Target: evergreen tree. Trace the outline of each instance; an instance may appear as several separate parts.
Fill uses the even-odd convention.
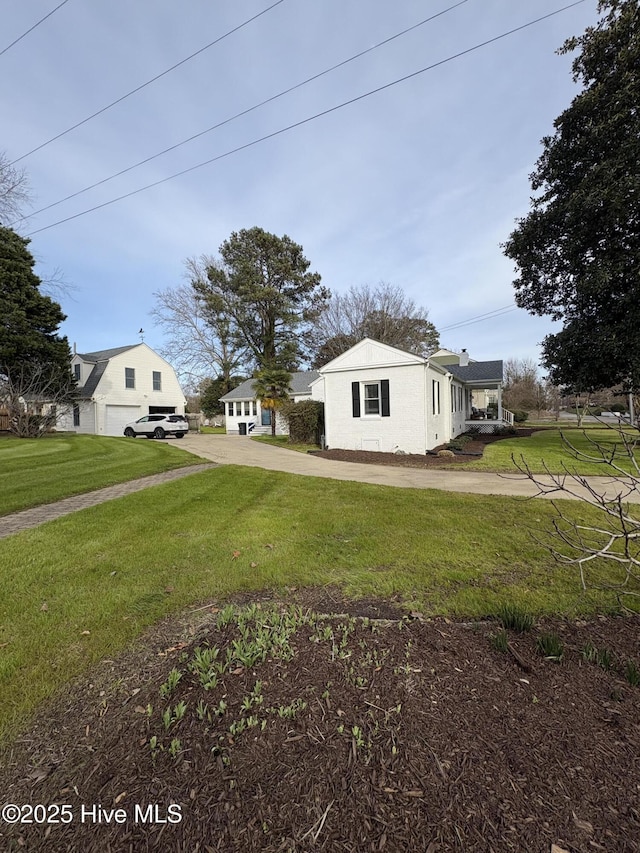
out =
[[[640,389],[640,14],[638,0],[601,0],[598,11],[604,14],[596,26],[565,42],[559,53],[579,51],[572,65],[574,81],[582,83],[584,88],[554,123],[555,133],[542,141],[544,150],[530,179],[535,193],[528,216],[519,220],[503,251],[516,262],[519,275],[514,283],[517,304],[530,312],[564,321],[561,332],[547,336],[543,343],[543,361],[553,382],[586,391],[624,383]]]

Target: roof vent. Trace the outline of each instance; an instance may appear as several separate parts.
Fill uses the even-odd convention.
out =
[[[468,353],[466,349],[462,349],[461,353],[459,355],[459,366],[468,366],[469,362],[469,357]]]

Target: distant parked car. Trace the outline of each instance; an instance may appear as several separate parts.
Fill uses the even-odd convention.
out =
[[[184,416],[173,414],[152,414],[141,417],[137,420],[126,425],[124,432],[125,437],[136,437],[139,435],[144,435],[148,438],[164,439],[167,435],[172,435],[177,438],[181,438],[189,431],[188,423]]]

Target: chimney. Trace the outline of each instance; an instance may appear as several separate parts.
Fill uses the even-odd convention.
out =
[[[469,363],[469,357],[468,353],[466,349],[462,349],[461,353],[459,355],[459,366],[467,366]]]

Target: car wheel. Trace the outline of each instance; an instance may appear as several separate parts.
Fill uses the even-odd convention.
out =
[[[154,438],[159,439],[164,439],[165,437],[165,432],[163,428],[161,427],[157,427],[154,431],[153,436]]]
[[[181,432],[177,432],[176,434],[175,432],[175,437],[179,439],[183,437],[184,435],[185,434]]]
[[[129,438],[135,438],[135,433],[133,429],[129,427],[125,430],[124,435]]]

